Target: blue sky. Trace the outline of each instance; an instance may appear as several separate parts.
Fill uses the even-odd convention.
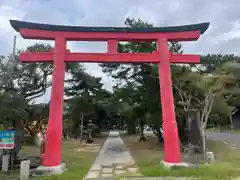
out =
[[[196,42],[188,42],[183,44],[185,53],[231,53],[239,54],[240,48],[240,15],[239,11],[240,7],[240,1],[234,0],[229,1],[225,0],[213,0],[209,1],[205,0],[163,0],[159,1],[155,0],[115,0],[62,0],[0,0],[0,54],[7,55],[12,52],[12,40],[14,35],[17,35],[17,48],[23,48],[37,41],[31,40],[23,40],[9,25],[9,19],[15,19],[34,22],[66,25],[87,26],[123,26],[125,17],[131,17],[140,18],[157,26],[188,24],[204,22],[211,22],[210,29]],[[104,43],[90,42],[92,43],[76,42],[68,43],[68,47],[73,51],[88,52],[106,52],[106,47]],[[87,71],[93,75],[103,77],[104,88],[111,89],[112,84],[112,80],[102,73],[101,70],[97,64],[85,64]],[[49,100],[50,94],[49,90],[44,96],[37,100],[39,102],[45,102]],[[53,43],[51,42],[43,42],[46,43]]]

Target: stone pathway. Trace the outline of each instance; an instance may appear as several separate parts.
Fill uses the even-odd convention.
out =
[[[141,175],[138,171],[137,167],[135,166],[135,162],[132,157],[128,149],[127,149],[119,135],[119,132],[115,131],[110,131],[109,136],[105,142],[96,159],[90,170],[85,178],[85,180],[98,179],[98,180],[105,179],[115,179],[115,177],[120,176],[141,176]]]

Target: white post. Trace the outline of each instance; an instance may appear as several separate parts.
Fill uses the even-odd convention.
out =
[[[4,155],[2,158],[2,171],[6,171],[4,172],[8,171],[9,167],[9,163],[10,157],[9,155]]]
[[[30,170],[30,160],[24,160],[26,161],[21,161],[20,170],[20,180],[27,180],[29,178]]]

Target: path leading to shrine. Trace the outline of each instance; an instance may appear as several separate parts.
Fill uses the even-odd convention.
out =
[[[97,179],[101,179],[114,177],[119,176],[141,176],[135,164],[135,162],[126,146],[125,145],[120,136],[119,132],[115,131],[110,131],[109,136],[105,142],[96,159],[94,163],[85,178],[85,180]]]

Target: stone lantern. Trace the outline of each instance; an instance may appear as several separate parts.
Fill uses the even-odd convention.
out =
[[[92,139],[92,133],[95,126],[94,125],[90,119],[87,125],[88,137],[88,138],[86,142],[89,143],[93,143],[94,141]]]

